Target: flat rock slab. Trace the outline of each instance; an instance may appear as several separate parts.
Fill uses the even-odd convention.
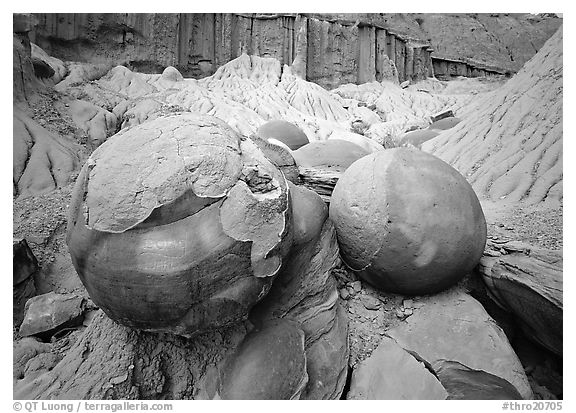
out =
[[[480,370],[474,370],[460,363],[452,361],[440,360],[432,366],[436,375],[449,394],[448,399],[453,400],[517,400],[523,399],[514,386],[507,381],[499,377]]]
[[[347,396],[348,400],[445,400],[449,395],[436,377],[420,362],[402,348],[391,338],[383,337],[381,342],[371,356],[359,364],[352,374],[351,386]]]
[[[519,319],[526,334],[539,344],[559,355],[563,355],[563,262],[562,251],[549,250],[515,242],[510,242],[500,245],[507,253],[497,257],[485,256],[480,260],[480,270],[490,296],[496,303]]]
[[[532,398],[532,392],[523,368],[503,331],[487,313],[479,302],[470,296],[454,288],[449,291],[422,299],[424,306],[413,313],[403,324],[388,331],[388,335],[396,340],[399,345],[408,351],[415,353],[421,358],[432,364],[439,360],[450,360],[459,362],[475,370],[482,370],[502,378],[513,384],[524,399]]]
[[[22,336],[28,336],[46,333],[54,332],[58,329],[73,324],[81,324],[81,317],[83,313],[85,304],[85,298],[72,294],[60,294],[53,292],[34,297],[26,303],[24,320],[19,331]]]

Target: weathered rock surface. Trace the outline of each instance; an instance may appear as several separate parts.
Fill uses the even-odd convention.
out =
[[[330,170],[325,170],[313,168],[299,168],[299,180],[303,186],[312,190],[320,196],[325,203],[329,204],[333,190],[341,175],[341,172]]]
[[[262,328],[249,334],[241,344],[223,369],[219,393],[220,398],[230,400],[285,400],[298,399],[307,383],[308,377],[306,370],[306,358],[304,350],[304,333],[296,322],[281,319],[266,323]]]
[[[358,25],[355,18],[335,18],[329,16],[288,13],[281,14],[244,13],[190,14],[37,14],[38,23],[32,39],[51,54],[66,60],[81,61],[110,61],[131,66],[132,69],[143,72],[159,72],[164,68],[172,65],[187,77],[199,78],[211,75],[220,67],[244,53],[278,59],[281,64],[294,65],[300,77],[310,80],[330,89],[344,82],[364,82],[373,80],[422,79],[431,72],[430,50],[426,41],[412,41],[381,26],[376,26],[364,19],[362,25]],[[415,57],[405,64],[405,53]]]
[[[74,294],[60,294],[52,292],[36,296],[27,301],[25,308],[25,316],[19,330],[21,336],[41,335],[50,336],[59,329],[76,326],[81,324],[85,307],[85,299]]]
[[[457,290],[451,290],[421,299],[424,305],[407,318],[403,324],[388,331],[387,334],[403,348],[423,360],[432,365],[439,360],[455,361],[475,370],[481,370],[504,379],[511,383],[524,399],[531,399],[532,393],[525,372],[503,331],[476,300],[468,295]]]
[[[280,268],[290,242],[288,189],[284,177],[251,140],[242,138],[222,121],[205,115],[185,114],[156,119],[117,134],[93,152],[79,175],[70,209],[67,241],[74,266],[94,302],[112,318],[128,326],[151,331],[168,331],[188,336],[245,319],[251,307],[265,295]],[[155,155],[155,162],[150,162],[150,153]]]
[[[433,50],[431,60],[452,59],[471,63],[473,67],[500,70],[505,69],[517,72],[526,61],[530,59],[554,33],[562,23],[563,19],[549,14],[509,13],[386,13],[377,15],[357,14],[357,18],[372,17],[372,21],[389,26],[406,35],[430,40]]]
[[[18,326],[22,323],[24,316],[24,311],[26,303],[29,299],[35,295],[36,291],[33,274],[38,270],[38,262],[25,239],[15,239],[13,241],[13,325]]]
[[[391,338],[383,337],[379,345],[369,358],[357,365],[353,372],[349,391],[346,399],[353,400],[443,400],[447,398],[448,394],[440,382],[424,365],[403,349]]]
[[[117,125],[117,119],[114,114],[91,103],[81,100],[72,100],[69,104],[69,109],[72,119],[77,126],[87,134],[88,138],[88,145],[91,150],[95,149],[109,137],[116,133]]]
[[[505,255],[501,254],[496,257],[484,256],[480,261],[479,268],[491,298],[504,309],[512,313],[519,321],[526,335],[561,357],[563,353],[563,257],[561,251],[548,250],[517,242],[507,242],[497,246],[506,251]]]
[[[374,105],[376,113],[380,115],[381,121],[371,124],[364,134],[368,138],[374,140],[386,148],[396,147],[403,134],[413,128],[425,128],[429,126],[429,117],[441,111],[451,110],[457,113],[470,102],[474,96],[468,93],[455,94],[446,92],[440,88],[433,93],[417,89],[403,89],[390,82],[384,81],[380,83],[374,82],[359,85],[345,84],[332,91],[345,99],[354,99],[370,106]]]
[[[49,78],[53,85],[54,84],[58,83],[67,75],[67,70],[64,64],[61,60],[54,57],[50,56],[43,50],[40,47],[33,43],[31,43],[31,57],[34,65],[34,61],[43,63],[48,66],[49,70],[51,71],[50,75],[45,77]],[[39,77],[37,72],[35,77]]]
[[[115,323],[100,311],[82,335],[53,369],[37,376],[27,377],[17,381],[14,388],[15,399],[156,399],[211,399],[216,395],[218,374],[213,366],[232,353],[246,335],[246,329],[243,323],[189,340],[173,335],[139,332]]]
[[[448,392],[448,399],[453,400],[516,400],[523,398],[512,384],[502,378],[481,370],[473,370],[462,364],[454,361],[438,360],[432,366],[435,374],[442,385]]]
[[[25,102],[33,98],[36,91],[43,89],[43,84],[37,78],[34,71],[31,54],[31,45],[27,33],[15,33],[13,37],[13,102]]]
[[[70,183],[71,174],[78,168],[79,161],[78,156],[79,149],[77,144],[65,138],[54,135],[33,120],[22,111],[15,108],[13,116],[13,183],[17,194],[21,197],[41,194]]]
[[[289,184],[292,198],[294,245],[279,275],[268,294],[253,310],[250,317],[257,325],[269,319],[280,317],[298,322],[305,333],[305,342],[308,383],[301,397],[305,399],[336,399],[340,397],[345,384],[349,351],[348,346],[348,321],[345,312],[339,304],[336,282],[331,272],[338,262],[338,250],[335,231],[332,223],[328,218],[327,208],[317,194],[307,189]]]
[[[336,226],[342,258],[350,268],[366,281],[385,291],[407,294],[424,294],[441,291],[455,283],[474,267],[482,255],[486,241],[486,222],[479,202],[472,188],[458,172],[439,159],[415,149],[397,148],[371,154],[356,162],[342,175],[333,192],[330,207],[330,216]]]
[[[38,270],[38,262],[25,239],[19,239],[13,238],[13,285],[15,286],[25,281]]]
[[[563,197],[562,140],[563,135],[562,122],[563,70],[562,29],[560,29],[517,74],[501,88],[480,97],[462,110],[458,115],[463,121],[453,128],[442,133],[441,137],[424,144],[422,149],[439,157],[461,172],[481,197],[512,202],[525,201],[530,205],[544,201],[554,205],[561,203]]]
[[[52,347],[50,344],[41,342],[36,337],[25,337],[13,343],[13,379],[18,380],[23,379],[27,363],[36,356],[43,353],[50,352]]]

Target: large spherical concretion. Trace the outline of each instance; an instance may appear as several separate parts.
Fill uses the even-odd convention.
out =
[[[208,116],[188,114],[159,118],[118,133],[94,151],[82,169],[75,187],[68,224],[67,242],[74,266],[92,299],[111,318],[130,327],[152,331],[168,331],[188,336],[245,319],[251,307],[266,294],[288,251],[292,236],[290,220],[288,188],[281,173],[249,139],[243,139],[221,120]]]
[[[259,127],[257,134],[261,137],[268,140],[276,140],[281,142],[287,146],[292,150],[295,150],[309,143],[309,139],[303,131],[292,123],[282,120],[272,120]]]
[[[345,172],[336,185],[331,199],[330,216],[335,223],[342,259],[365,280],[382,290],[405,294],[423,294],[437,292],[455,283],[475,266],[482,255],[486,240],[486,222],[479,202],[471,186],[456,170],[436,157],[415,149],[397,148],[371,154],[356,162]]]

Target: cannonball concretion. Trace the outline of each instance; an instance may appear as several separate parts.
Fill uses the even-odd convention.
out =
[[[258,128],[257,135],[266,140],[278,141],[287,146],[291,150],[296,150],[309,143],[309,140],[305,133],[297,126],[287,121],[279,119],[275,119],[267,122]]]
[[[395,148],[374,153],[355,162],[346,171],[336,185],[331,198],[330,216],[336,227],[342,260],[363,279],[379,289],[390,292],[412,295],[434,293],[447,288],[459,280],[476,265],[482,255],[486,240],[486,224],[484,215],[478,199],[471,186],[460,173],[437,157],[415,149]]]
[[[245,319],[252,306],[266,295],[292,243],[288,189],[282,173],[269,161],[251,140],[242,138],[223,121],[207,115],[181,114],[155,119],[116,134],[94,151],[82,169],[76,183],[68,219],[67,242],[74,267],[92,299],[112,319],[127,326],[148,331],[164,331],[190,336]]]

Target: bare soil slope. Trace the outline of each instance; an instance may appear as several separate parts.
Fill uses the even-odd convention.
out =
[[[439,157],[458,169],[473,186],[478,195],[494,200],[504,200],[512,202],[524,201],[530,205],[545,202],[552,206],[561,206],[563,196],[562,187],[563,180],[562,159],[562,119],[563,73],[562,32],[561,28],[524,67],[521,71],[502,87],[473,101],[460,115],[463,121],[455,127],[442,133],[423,145],[422,149]]]

